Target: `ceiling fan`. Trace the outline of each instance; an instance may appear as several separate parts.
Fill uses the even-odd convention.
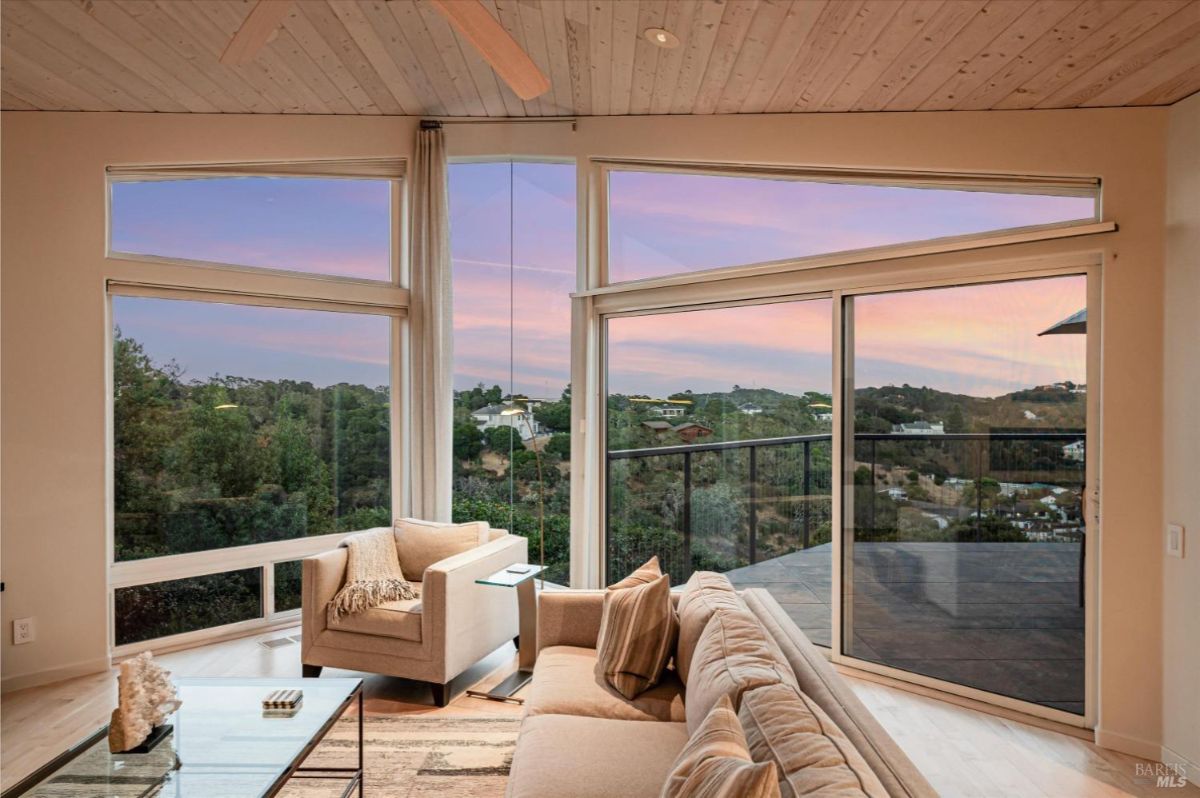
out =
[[[430,0],[431,4],[480,54],[521,100],[533,99],[549,90],[550,82],[524,50],[478,0]],[[220,58],[221,63],[234,66],[249,63],[268,42],[289,11],[291,0],[259,0],[228,44]]]

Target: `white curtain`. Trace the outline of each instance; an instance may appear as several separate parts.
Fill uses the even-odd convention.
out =
[[[452,441],[452,302],[447,169],[443,131],[439,128],[423,129],[418,130],[414,163],[409,179],[412,203],[410,264],[411,270],[410,329],[412,378],[411,459],[412,515],[432,521],[451,521]]]

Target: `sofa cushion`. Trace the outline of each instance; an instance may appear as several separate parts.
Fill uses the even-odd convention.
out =
[[[421,584],[413,582],[412,586],[418,597],[410,600],[389,601],[359,613],[344,615],[335,619],[331,606],[327,611],[327,628],[332,630],[400,639],[417,642],[421,640],[422,615]]]
[[[816,703],[791,685],[777,684],[751,690],[743,694],[738,716],[753,758],[759,762],[776,763],[781,795],[785,798],[799,798],[816,795],[843,798],[886,798],[887,793],[877,777],[843,733]]]
[[[684,586],[678,602],[679,631],[675,654],[676,667],[683,682],[687,683],[692,656],[699,639],[713,613],[720,608],[740,609],[744,607],[727,577],[714,572],[696,571]]]
[[[658,798],[672,762],[689,739],[684,723],[655,723],[560,715],[542,715],[524,718],[514,755],[506,795],[511,798]]]
[[[626,698],[633,699],[640,693],[658,683],[674,650],[677,628],[675,613],[670,594],[669,576],[663,575],[650,582],[608,592],[604,595],[600,630],[597,643],[598,666],[610,684]]]
[[[552,714],[573,715],[622,720],[683,722],[686,717],[683,699],[683,687],[672,671],[668,670],[658,684],[630,700],[623,697],[597,672],[597,653],[595,649],[571,646],[554,646],[542,649],[535,664],[534,677],[526,691],[525,713],[529,716]]]
[[[655,555],[627,577],[611,585],[606,589],[611,590],[623,589],[649,583],[660,577],[662,573],[657,555]]]
[[[398,556],[403,574],[411,581],[421,581],[425,571],[430,565],[488,542],[489,525],[483,521],[458,524],[438,523],[406,518],[397,520],[393,528]]]
[[[932,798],[938,794],[857,696],[846,680],[835,671],[824,654],[817,649],[794,623],[780,605],[765,590],[751,589],[744,592],[745,603],[780,647],[781,652],[790,664],[801,691],[824,710],[862,756],[886,788],[888,795],[897,798]]]
[[[736,712],[743,692],[776,683],[796,684],[795,677],[778,647],[755,617],[746,609],[722,609],[713,614],[702,634],[694,652],[687,691],[686,714],[689,729],[694,731],[723,696],[728,696]]]
[[[752,761],[746,739],[728,696],[722,696],[693,734],[674,762],[662,792],[663,798],[780,798],[775,762],[768,760],[757,763]]]

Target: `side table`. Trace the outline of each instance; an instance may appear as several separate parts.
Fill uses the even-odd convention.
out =
[[[535,577],[544,570],[543,566],[527,564],[513,566],[476,580],[477,584],[516,589],[519,620],[518,655],[518,669],[488,691],[467,690],[467,695],[491,700],[523,703],[523,699],[514,697],[516,693],[531,680],[537,652],[537,606]]]

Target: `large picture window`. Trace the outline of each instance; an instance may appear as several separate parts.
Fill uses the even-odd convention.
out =
[[[456,163],[449,168],[454,308],[454,435],[455,465],[453,511],[456,522],[479,519],[537,540],[539,503],[544,509],[546,579],[565,584],[569,578],[570,522],[570,423],[571,293],[576,287],[576,172],[574,164],[514,162]],[[537,561],[537,545],[531,542],[530,557]]]
[[[121,561],[243,546],[390,524],[390,318],[386,316],[137,297],[113,297],[114,560]]]
[[[809,300],[613,318],[607,321],[607,508],[606,584],[618,581],[651,556],[658,556],[673,585],[683,585],[695,570],[725,571],[736,586],[767,588],[816,644],[830,645],[832,537],[832,302],[828,299]]]

